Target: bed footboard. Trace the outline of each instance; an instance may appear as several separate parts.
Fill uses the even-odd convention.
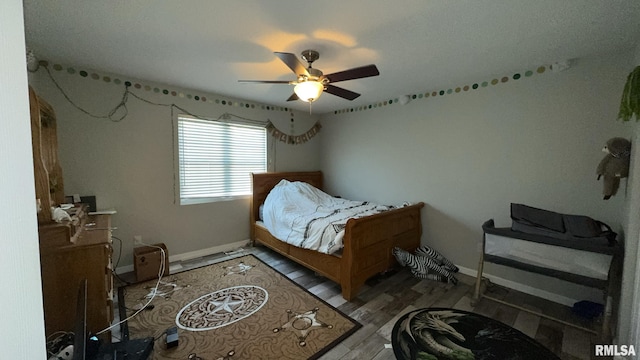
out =
[[[422,232],[421,217],[420,213],[425,204],[421,202],[410,206],[361,218],[349,220],[345,228],[344,247],[342,258],[343,263],[341,276],[342,294],[345,299],[350,300],[356,296],[359,289],[367,279],[396,265],[397,263],[392,253],[393,247],[399,247],[412,252],[419,246]]]

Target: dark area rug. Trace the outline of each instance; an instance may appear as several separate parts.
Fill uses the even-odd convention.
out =
[[[130,338],[155,337],[156,341],[151,359],[315,359],[336,345],[357,330],[361,325],[267,265],[253,255],[249,255],[169,276],[163,278],[155,297],[148,307],[127,322]],[[144,306],[153,294],[157,279],[131,285],[120,289],[122,302],[128,316]],[[179,341],[177,347],[167,349],[165,331],[174,326],[178,328]]]
[[[501,322],[475,313],[449,308],[427,308],[410,312],[402,316],[395,324],[392,334],[392,342],[395,355],[397,359],[410,359],[433,360],[445,359],[484,360],[550,360],[559,359],[556,355],[539,343],[521,332]]]

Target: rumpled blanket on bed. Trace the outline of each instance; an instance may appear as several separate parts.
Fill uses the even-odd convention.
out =
[[[273,236],[280,240],[296,246],[325,253],[333,253],[343,247],[344,230],[348,219],[363,217],[396,208],[396,206],[379,205],[368,202],[354,201],[333,197],[304,182],[290,182],[282,179],[271,191],[266,198],[263,209],[263,221],[265,226]]]

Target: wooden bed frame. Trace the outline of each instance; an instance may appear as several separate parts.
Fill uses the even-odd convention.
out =
[[[250,229],[252,244],[260,243],[341,285],[342,295],[348,302],[356,297],[360,288],[369,277],[392,268],[397,263],[392,253],[393,247],[399,247],[411,252],[419,246],[422,232],[421,215],[422,202],[409,206],[357,219],[351,219],[347,222],[343,241],[344,247],[341,254],[326,254],[290,245],[273,237],[265,227],[255,222],[259,219],[259,208],[272,188],[283,179],[306,182],[322,190],[322,172],[295,172],[261,173],[252,174],[253,194],[251,202]]]

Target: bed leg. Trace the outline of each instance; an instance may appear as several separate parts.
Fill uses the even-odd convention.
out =
[[[484,260],[484,237],[483,240],[483,245],[482,250],[480,256],[475,287],[473,298],[471,299],[470,304],[471,306],[475,306],[480,299],[481,295],[481,288]]]
[[[357,284],[359,285],[350,285],[352,286],[345,285],[341,285],[342,291],[342,296],[345,300],[350,301],[352,301],[358,294],[360,288],[361,288],[362,284]]]
[[[606,300],[603,315],[602,325],[600,331],[600,338],[606,343],[610,343],[612,339],[611,327],[610,327],[612,312],[612,296],[606,293]]]

